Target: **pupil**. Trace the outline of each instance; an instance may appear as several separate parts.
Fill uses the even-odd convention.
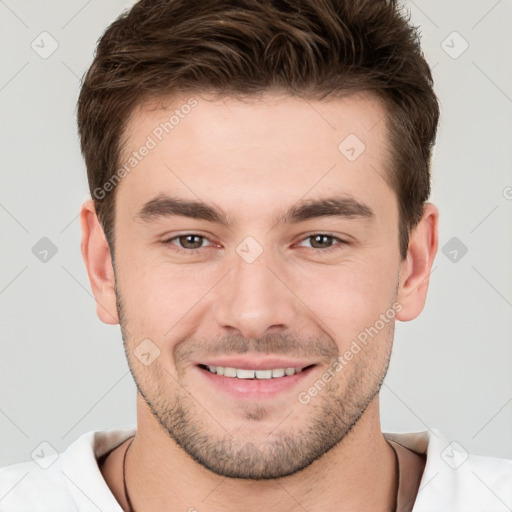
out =
[[[316,241],[319,241],[320,239],[320,245],[322,245],[321,239],[326,239],[330,238],[326,235],[317,235],[315,238]]]
[[[199,247],[201,245],[201,241],[199,240],[199,242],[195,242],[195,244],[194,244],[193,239],[195,238],[200,239],[201,238],[196,235],[187,235],[182,238],[185,238],[186,242],[186,244],[184,245],[191,243],[189,244],[197,246],[199,243]],[[194,248],[196,248],[195,246]]]

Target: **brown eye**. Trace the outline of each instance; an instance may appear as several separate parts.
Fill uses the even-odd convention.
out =
[[[203,242],[208,239],[204,236],[192,233],[188,233],[180,235],[167,239],[163,243],[167,245],[172,245],[174,250],[181,253],[194,253],[199,250],[203,248]],[[173,241],[177,241],[176,243]]]
[[[307,236],[302,241],[311,240],[311,248],[325,252],[335,249],[343,245],[347,245],[347,242],[329,233],[318,233]],[[332,240],[340,242],[337,244],[332,242],[334,241]]]
[[[182,235],[178,237],[176,237],[179,241],[182,247],[191,249],[195,249],[200,248],[202,244],[202,240],[204,237],[197,235],[193,234],[190,234],[186,235]],[[192,247],[189,246],[191,245]]]

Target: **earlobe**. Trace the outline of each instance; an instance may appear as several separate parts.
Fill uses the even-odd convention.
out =
[[[423,217],[411,232],[409,239],[408,257],[401,263],[399,288],[397,300],[403,308],[396,314],[396,318],[401,321],[409,321],[419,316],[425,304],[431,270],[438,247],[438,225],[439,213],[437,207],[431,203],[427,203],[424,208]]]
[[[110,250],[101,225],[95,211],[93,200],[88,200],[82,206],[80,216],[81,227],[82,231],[81,250],[88,274],[91,286],[96,302],[98,318],[105,323],[114,325],[119,323],[115,293],[115,279]]]

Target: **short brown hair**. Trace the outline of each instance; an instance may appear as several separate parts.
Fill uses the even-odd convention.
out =
[[[401,259],[406,258],[410,231],[421,218],[424,205],[430,195],[430,163],[439,117],[439,104],[434,92],[431,71],[421,50],[419,32],[395,0],[141,0],[129,10],[121,14],[107,29],[99,41],[93,62],[83,81],[77,107],[78,128],[92,197],[113,257],[114,253],[115,188],[99,197],[95,192],[114,176],[119,165],[124,131],[131,113],[144,102],[186,92],[209,92],[223,96],[253,96],[269,91],[281,91],[294,96],[320,100],[328,97],[363,91],[373,92],[384,102],[391,166],[385,177],[396,194],[399,207],[399,242]]]

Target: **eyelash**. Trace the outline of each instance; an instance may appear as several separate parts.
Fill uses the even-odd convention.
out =
[[[184,233],[163,241],[162,243],[165,245],[172,245],[174,246],[173,250],[181,254],[195,255],[204,248],[190,249],[183,249],[171,242],[182,237],[191,236],[195,236],[204,239],[209,240],[206,236],[195,233]],[[345,245],[349,245],[349,243],[342,239],[336,236],[332,233],[324,232],[320,232],[318,233],[314,233],[307,236],[300,240],[299,242],[302,242],[310,238],[317,236],[325,236],[336,240],[340,243],[324,249],[312,248],[315,251],[319,251],[325,253],[329,253],[340,248]]]

